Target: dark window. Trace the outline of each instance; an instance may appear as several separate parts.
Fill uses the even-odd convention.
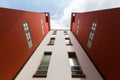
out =
[[[75,22],[75,13],[73,13],[72,16],[72,22]]]
[[[74,77],[85,78],[86,77],[84,73],[83,72],[82,68],[79,63],[77,58],[75,52],[68,52],[69,59],[70,67],[71,67],[72,77]]]
[[[57,33],[57,31],[53,31],[52,35],[56,35]]]
[[[49,45],[54,45],[55,39],[56,38],[50,38],[50,40],[48,44]]]
[[[64,35],[68,35],[68,32],[66,31],[64,31]]]
[[[44,14],[46,15],[46,22],[48,22],[49,18],[48,17],[48,13]]]
[[[66,45],[69,46],[67,45],[72,45],[70,38],[65,38]]]
[[[39,65],[37,70],[35,74],[33,76],[34,78],[41,77],[47,77],[47,74],[49,66],[51,56],[51,52],[45,52],[40,65]]]

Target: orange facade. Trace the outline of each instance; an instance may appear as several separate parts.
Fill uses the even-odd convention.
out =
[[[97,11],[81,13],[73,13],[71,19],[71,30],[82,46],[83,48],[87,53],[90,58],[96,66],[97,69],[102,73],[103,77],[104,77],[108,80],[116,80],[120,79],[119,77],[120,67],[120,49],[120,8],[114,8],[116,9],[112,9]],[[92,30],[92,26],[96,26],[96,28]],[[89,48],[88,44],[89,46],[89,41],[92,41],[90,42],[91,46]],[[92,32],[92,36],[91,34]]]
[[[3,80],[9,80],[13,79],[22,68],[26,62],[28,60],[42,40],[46,35],[50,29],[50,20],[49,13],[45,13],[29,12],[17,10],[8,9],[4,8],[0,8],[0,79]],[[26,35],[24,30],[23,25],[24,22],[27,22],[29,27],[29,31],[31,36],[32,44],[33,44],[31,48],[28,47],[28,44],[26,39]],[[44,28],[44,33],[42,33],[42,28]],[[42,20],[42,26],[41,23],[41,18]]]

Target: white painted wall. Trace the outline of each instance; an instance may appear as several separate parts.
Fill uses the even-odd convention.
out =
[[[86,54],[78,42],[73,35],[72,32],[68,31],[69,32],[69,36],[66,35],[65,36],[63,31],[57,31],[57,35],[52,35],[52,32],[54,31],[49,31],[49,33],[47,35],[36,50],[33,54],[29,61],[26,64],[19,74],[16,78],[15,80],[102,80],[102,79],[97,71],[93,65],[90,61]],[[86,75],[87,76],[86,79],[82,78],[81,79],[79,78],[72,78],[71,75],[71,71],[68,58],[68,51],[75,51],[77,55],[78,56],[80,57],[79,60],[80,63],[84,72]],[[50,63],[48,71],[47,76],[46,78],[32,78],[33,75],[37,69],[39,64],[40,64],[42,57],[43,56],[45,51],[52,51],[52,54]],[[73,45],[74,46],[66,46],[65,41],[65,37],[70,37],[71,41]],[[50,39],[50,37],[55,37],[55,42],[54,46],[47,46],[48,43]]]

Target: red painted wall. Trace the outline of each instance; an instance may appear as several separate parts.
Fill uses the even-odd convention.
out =
[[[88,54],[95,64],[100,71],[107,80],[118,80],[120,79],[119,75],[120,69],[120,37],[120,8],[114,8],[116,9],[112,9],[97,11],[81,13],[76,13],[75,17],[75,21],[74,23],[71,19],[71,30],[83,47],[87,52]],[[90,31],[91,31],[91,26],[93,21],[97,21],[98,24],[96,29],[94,38],[91,49],[90,50],[87,46],[87,43]],[[77,20],[80,19],[79,32],[77,36],[76,31]],[[72,18],[73,20],[73,17]]]
[[[16,10],[1,8],[0,9],[0,79],[3,80],[10,80],[14,78],[15,76],[19,71],[32,54],[42,40],[46,35],[50,29],[49,14],[48,17],[48,22],[46,22],[46,18],[45,13],[29,12],[24,11]],[[29,24],[30,31],[33,43],[33,46],[30,50],[29,48],[26,39],[25,33],[23,28],[22,23],[25,22],[26,20]],[[41,31],[41,27],[40,20],[42,18],[44,22],[44,26],[45,34],[43,35]]]

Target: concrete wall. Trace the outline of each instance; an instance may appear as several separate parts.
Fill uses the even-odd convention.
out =
[[[71,20],[71,30],[80,43],[87,53],[90,58],[91,58],[93,62],[103,75],[107,80],[116,80],[120,79],[119,75],[120,67],[120,62],[119,64],[120,58],[120,39],[120,21],[120,8],[114,8],[116,9],[112,9],[97,11],[81,13],[75,13],[75,14],[74,18],[72,15]],[[94,35],[91,48],[88,48],[87,43],[88,43],[88,39],[90,34],[91,28],[93,22],[96,22],[97,24],[97,26]],[[77,24],[79,27],[78,33],[77,35],[76,30]],[[78,19],[80,19],[80,24],[78,24]],[[75,21],[74,23],[74,19],[75,17]]]
[[[68,35],[64,35],[64,32],[62,31],[57,31],[57,35],[52,35],[53,31],[49,31],[49,33],[47,35],[38,47],[34,53],[21,71],[18,75],[15,80],[103,80],[100,75],[97,71],[93,64],[91,62],[83,49],[70,30],[69,32],[68,30]],[[71,52],[69,51],[76,52],[77,57],[79,57],[79,59],[78,59],[86,76],[86,78],[72,78],[71,73],[71,68],[69,63],[68,52]],[[47,77],[45,78],[32,78],[33,74],[35,74],[36,71],[41,61],[45,51],[49,51],[52,52],[51,58],[48,70]],[[69,37],[73,45],[74,46],[66,46],[65,39],[65,37]],[[55,42],[54,46],[46,45],[48,44],[51,37],[55,37]]]
[[[0,79],[3,80],[10,80],[14,78],[15,76],[19,71],[32,54],[36,48],[42,40],[46,35],[50,29],[49,14],[48,15],[48,22],[46,22],[46,17],[45,13],[28,12],[24,11],[16,10],[1,8],[0,9]],[[23,22],[27,22],[26,21],[28,22],[32,39],[33,45],[31,49],[29,49],[26,38],[23,26],[22,25]],[[43,35],[41,29],[41,27],[40,18],[41,19],[43,20],[44,30],[45,31]]]

